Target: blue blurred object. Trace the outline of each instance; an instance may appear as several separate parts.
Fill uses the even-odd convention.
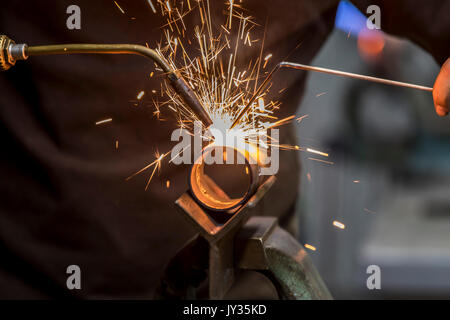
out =
[[[413,172],[424,174],[434,174],[441,177],[444,175],[450,176],[450,139],[441,135],[437,137],[423,134],[412,150],[405,165]]]
[[[348,1],[340,1],[337,11],[335,21],[335,27],[341,30],[354,36],[357,36],[362,30],[367,29],[366,23],[367,19],[365,15],[360,11],[352,4]]]

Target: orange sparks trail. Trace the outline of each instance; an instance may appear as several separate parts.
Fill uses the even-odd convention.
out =
[[[306,148],[306,151],[312,153],[324,156],[324,157],[328,157],[329,155],[330,154],[326,153],[310,148]]]
[[[96,122],[96,123],[94,124],[99,125],[113,121],[112,120],[112,118],[108,118],[108,119],[101,120]]]
[[[309,157],[308,160],[310,160],[319,162],[331,165],[335,164],[333,163],[335,162],[327,161],[323,160]]]
[[[121,12],[123,14],[125,14],[125,12],[115,0],[114,2],[117,7]]]
[[[213,122],[212,128],[226,134],[242,110],[252,101],[251,108],[231,130],[238,138],[237,146],[250,146],[261,150],[273,147],[285,150],[300,150],[300,147],[285,145],[271,139],[271,130],[296,120],[300,122],[305,116],[298,118],[294,115],[280,120],[276,113],[280,108],[280,102],[269,99],[270,86],[256,93],[258,82],[265,74],[263,69],[272,64],[272,54],[264,51],[264,40],[266,29],[262,33],[260,27],[242,6],[241,2],[227,0],[224,5],[214,1],[214,5],[224,6],[223,20],[212,19],[210,12],[211,0],[182,1],[146,0],[152,11],[161,15],[167,23],[162,28],[162,41],[158,44],[156,49],[165,59],[169,65],[183,77],[196,94]],[[198,120],[167,81],[163,80],[160,91],[152,90],[152,100],[155,110],[153,114],[158,120],[167,121],[166,112],[177,120],[178,126],[192,134],[194,122]],[[151,172],[146,188],[158,170],[167,154],[164,154],[128,178],[147,170]],[[259,46],[254,50],[260,53],[249,61],[240,61],[241,51],[246,51],[253,46]],[[190,29],[185,22],[187,14],[195,22]],[[137,95],[137,100],[143,99],[145,92],[141,90]],[[203,138],[208,143],[217,143],[213,138]],[[261,40],[254,34],[255,30],[260,30]],[[124,13],[118,3],[114,1],[117,7]],[[325,157],[324,153],[317,153]],[[152,71],[150,77],[154,76]]]
[[[153,13],[157,13],[156,9],[153,4],[152,1],[153,0],[147,0],[147,1],[151,8],[153,12]]]
[[[153,170],[148,180],[145,189],[146,191],[156,171],[160,169],[162,160],[171,152],[169,152],[160,155],[157,151],[155,155],[156,159],[154,161],[135,173],[125,179],[128,180],[139,174],[144,171],[152,167],[153,167]]]
[[[334,224],[332,225],[340,229],[345,229],[346,227],[344,224],[338,221],[334,220],[332,224]]]
[[[263,66],[263,70],[266,66],[268,61],[272,56],[272,54],[268,54],[264,59],[265,61]]]
[[[308,117],[309,117],[309,115],[306,115],[296,118],[296,121],[299,123]]]
[[[304,247],[312,251],[316,251],[316,247],[313,246],[309,244],[304,244]]]

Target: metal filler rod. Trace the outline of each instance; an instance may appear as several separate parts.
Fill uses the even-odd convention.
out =
[[[255,100],[257,96],[259,96],[273,75],[276,71],[283,67],[307,71],[310,71],[324,73],[339,76],[369,81],[390,85],[410,88],[420,90],[432,92],[434,88],[403,82],[397,81],[375,77],[353,73],[327,68],[325,68],[307,65],[289,62],[281,62],[273,69],[258,88],[255,93],[245,107],[243,108],[234,121],[231,126],[232,129],[237,125],[242,118],[247,112]]]

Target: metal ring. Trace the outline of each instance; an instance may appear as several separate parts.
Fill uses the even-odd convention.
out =
[[[244,204],[255,192],[259,186],[260,178],[259,173],[260,169],[258,165],[253,163],[244,153],[235,148],[228,146],[207,146],[202,150],[202,154],[191,167],[189,178],[189,186],[193,196],[202,206],[210,210],[223,212],[235,209]],[[246,172],[249,176],[249,183],[245,193],[241,196],[237,198],[231,198],[204,172],[205,160],[215,150],[221,150],[227,154],[232,151],[234,158],[234,154],[236,151],[236,160],[238,164],[245,164]]]

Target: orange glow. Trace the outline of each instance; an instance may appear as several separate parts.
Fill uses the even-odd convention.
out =
[[[382,31],[376,30],[364,30],[359,33],[357,42],[359,51],[362,57],[371,60],[375,60],[379,58],[382,53],[385,46],[385,37]]]

